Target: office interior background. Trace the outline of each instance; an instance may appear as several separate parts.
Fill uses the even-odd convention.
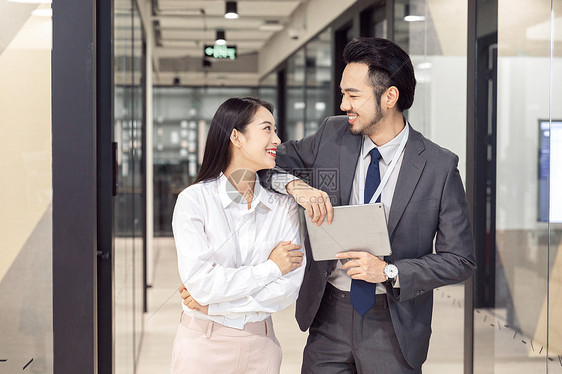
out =
[[[202,156],[207,128],[218,105],[230,96],[258,96],[275,104],[275,115],[281,140],[299,139],[314,132],[326,116],[339,114],[339,82],[343,65],[341,54],[346,43],[356,36],[374,36],[392,39],[411,55],[418,81],[414,106],[405,113],[411,125],[430,139],[458,154],[474,228],[478,265],[474,280],[436,290],[431,349],[423,373],[562,373],[562,79],[562,1],[556,0],[243,0],[236,2],[237,19],[225,19],[225,1],[165,0],[62,1],[36,0],[0,0],[0,239],[0,373],[166,373],[169,369],[171,346],[180,311],[177,268],[171,230],[171,216],[177,194],[195,179]],[[306,334],[298,331],[290,308],[275,317],[275,326],[284,350],[283,373],[297,373]],[[225,32],[226,46],[215,47],[219,31]],[[236,48],[236,59],[220,58],[220,52],[230,56]]]

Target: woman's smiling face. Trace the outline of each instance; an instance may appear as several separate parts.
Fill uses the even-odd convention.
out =
[[[276,133],[275,121],[272,114],[265,108],[260,106],[251,122],[247,125],[243,132],[239,133],[239,144],[241,152],[236,152],[239,159],[237,164],[255,172],[264,169],[270,169],[276,166],[275,160],[277,147],[281,142]]]

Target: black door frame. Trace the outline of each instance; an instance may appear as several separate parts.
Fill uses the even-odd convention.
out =
[[[97,280],[98,366],[98,373],[111,374],[114,370],[114,289],[114,197],[117,191],[117,144],[113,143],[114,135],[114,64],[113,41],[114,19],[113,0],[97,2],[96,22],[97,28],[97,83],[96,87],[97,111],[97,187],[98,207],[97,222],[98,226],[97,247]]]
[[[53,345],[54,373],[113,373],[113,352],[113,197],[115,184],[113,134],[113,1],[101,2],[90,0],[78,0],[70,2],[53,2],[52,99],[53,245]]]
[[[52,170],[53,192],[53,344],[54,374],[72,373],[98,373],[97,294],[97,228],[98,206],[96,130],[97,126],[97,107],[96,86],[97,82],[96,13],[96,0],[77,0],[68,2],[54,1],[52,5],[53,13],[52,88]]]
[[[484,1],[468,0],[467,78],[467,97],[466,190],[473,229],[476,259],[478,266],[474,276],[465,282],[464,345],[464,374],[474,373],[474,308],[494,307],[495,293],[496,245],[495,241],[496,221],[496,142],[497,108],[497,42],[498,20],[498,0]]]

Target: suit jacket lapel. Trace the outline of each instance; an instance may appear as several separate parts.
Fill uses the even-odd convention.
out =
[[[355,172],[361,147],[362,136],[348,134],[343,136],[340,152],[339,169],[340,177],[339,175],[340,195],[340,205],[347,205],[349,204]]]
[[[388,224],[389,234],[391,238],[398,223],[406,207],[410,200],[416,186],[420,178],[426,162],[426,160],[419,155],[425,148],[423,143],[421,134],[410,127],[410,132],[408,141],[405,148],[402,162],[393,196],[392,203],[389,215],[389,222]]]

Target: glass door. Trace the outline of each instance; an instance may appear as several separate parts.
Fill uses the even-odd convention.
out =
[[[497,37],[497,42],[492,41],[482,53],[488,56],[483,64],[488,67],[480,80],[492,94],[488,97],[489,109],[481,119],[488,124],[486,139],[490,139],[487,158],[493,162],[490,171],[493,183],[488,188],[490,199],[482,201],[493,224],[487,232],[486,255],[479,265],[478,276],[487,281],[482,285],[477,284],[474,315],[474,373],[562,373],[561,282],[562,258],[559,250],[562,234],[560,208],[562,155],[559,150],[562,109],[557,103],[562,99],[559,75],[562,67],[559,51],[562,46],[556,15],[562,10],[560,2],[536,2],[499,0],[481,5],[497,8],[497,25],[490,23],[487,32],[479,36],[479,41]],[[480,22],[486,22],[491,12],[487,12]]]
[[[135,1],[127,0],[116,0],[114,4],[115,9],[114,28],[114,81],[114,140],[117,145],[117,194],[114,199],[114,325],[115,373],[135,373],[143,328],[144,317],[143,313],[145,281],[144,273],[145,233],[145,180],[143,147],[145,124],[144,120],[143,55],[143,33],[139,12]]]

